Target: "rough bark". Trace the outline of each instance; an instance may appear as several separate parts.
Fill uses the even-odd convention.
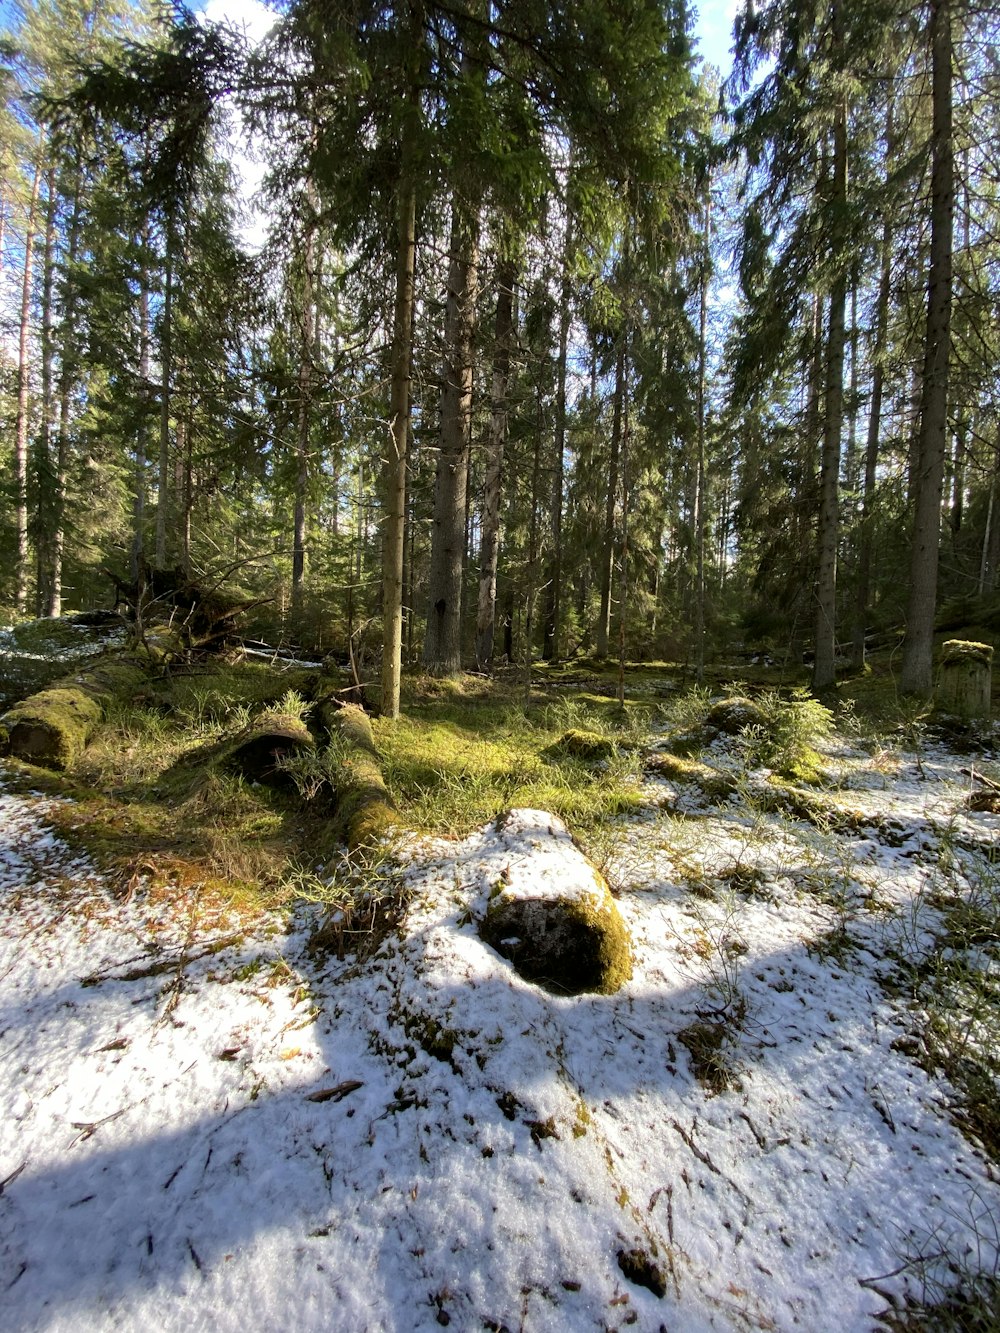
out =
[[[565,464],[568,341],[571,319],[569,269],[572,241],[572,228],[567,224],[563,256],[556,380],[554,460],[551,511],[551,550],[546,587],[544,617],[543,658],[548,661],[557,660],[561,654],[560,629],[562,594],[562,569],[561,538]]]
[[[507,261],[499,266],[497,273],[497,302],[495,320],[491,396],[491,413],[486,445],[486,469],[483,504],[480,568],[475,650],[477,665],[480,670],[487,670],[492,661],[495,634],[497,573],[500,535],[500,508],[504,451],[507,431],[507,400],[513,327],[513,291],[516,273],[515,262]]]
[[[172,379],[173,232],[173,220],[168,220],[167,229],[161,346],[160,350],[161,372],[159,435],[158,487],[155,535],[155,564],[158,569],[165,569],[167,557],[167,536],[171,505],[169,490],[171,391]]]
[[[877,294],[871,359],[872,363],[871,392],[867,428],[860,528],[858,538],[859,552],[852,641],[852,666],[859,671],[865,664],[865,638],[871,594],[875,499],[884,381],[884,364],[891,290],[891,260],[892,222],[887,209],[883,218],[879,286]],[[890,101],[886,131],[887,141],[886,164],[887,172],[895,150],[893,106]]]
[[[30,405],[30,342],[31,300],[36,220],[42,169],[40,158],[34,171],[25,235],[20,316],[17,383],[18,387],[15,432],[15,518],[16,540],[15,571],[15,605],[18,616],[23,614],[27,604],[28,560],[27,481],[28,428]]]
[[[429,604],[423,654],[424,665],[433,675],[456,675],[461,669],[461,597],[465,542],[465,520],[471,434],[473,362],[478,255],[478,216],[454,200],[445,317],[445,359],[441,392],[439,457],[436,471],[429,575]]]
[[[616,357],[612,428],[600,571],[601,577],[599,615],[595,638],[595,651],[598,658],[607,658],[609,649],[615,534],[615,521],[618,498],[626,352],[625,340],[623,335]]]
[[[830,292],[824,392],[824,421],[820,484],[820,502],[817,544],[817,587],[812,688],[817,692],[829,690],[835,685],[837,557],[839,530],[839,481],[843,416],[843,381],[845,346],[845,314],[847,291],[847,271],[843,261],[845,214],[847,199],[847,114],[845,101],[841,100],[836,111],[834,135],[832,210],[834,238],[835,262],[840,261]]]
[[[910,591],[900,684],[902,692],[928,698],[932,689],[933,634],[936,603],[942,494],[946,446],[951,305],[954,184],[952,121],[952,81],[951,0],[931,0],[929,34],[932,58],[932,151],[930,268],[928,285],[923,377],[915,478],[915,506],[910,568]]]

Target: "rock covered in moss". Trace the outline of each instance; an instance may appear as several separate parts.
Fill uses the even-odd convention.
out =
[[[612,738],[592,730],[573,728],[564,732],[550,748],[552,753],[557,756],[565,756],[579,759],[585,762],[595,762],[609,759],[615,753],[615,743]]]
[[[629,934],[601,873],[575,845],[562,821],[547,812],[521,809],[502,814],[495,827],[495,843],[484,860],[493,879],[484,918],[480,924],[481,937],[511,962],[522,977],[558,994],[614,993],[633,975]]]

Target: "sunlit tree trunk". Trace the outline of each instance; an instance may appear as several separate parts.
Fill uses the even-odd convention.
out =
[[[30,338],[32,281],[38,201],[42,174],[42,164],[40,158],[35,168],[25,231],[18,353],[18,387],[15,432],[15,518],[16,540],[15,571],[15,606],[18,616],[23,615],[27,604],[28,570],[27,460],[30,404]]]
[[[926,698],[932,693],[933,639],[936,604],[942,493],[946,446],[952,276],[954,177],[952,122],[952,79],[951,0],[931,0],[929,34],[932,62],[932,152],[930,270],[928,284],[925,347],[916,474],[916,494],[910,569],[910,591],[900,684],[904,692]]]
[[[513,322],[513,292],[516,269],[515,262],[505,261],[497,269],[497,302],[495,319],[491,395],[491,413],[486,445],[486,468],[483,503],[480,569],[475,648],[477,664],[480,670],[488,669],[492,660],[495,634],[497,569],[500,537],[500,508],[504,451],[507,429],[507,402]]]
[[[620,477],[620,465],[626,356],[625,334],[620,341],[616,358],[611,439],[600,570],[600,607],[595,639],[595,650],[598,657],[607,658],[609,648],[615,539],[615,523]]]
[[[845,317],[848,275],[843,260],[845,213],[847,201],[847,107],[842,97],[835,112],[832,195],[830,200],[834,233],[834,260],[839,263],[830,291],[824,397],[824,424],[821,466],[814,666],[811,685],[814,691],[830,690],[835,682],[837,563],[839,528],[839,486],[843,417],[843,379],[846,336]]]

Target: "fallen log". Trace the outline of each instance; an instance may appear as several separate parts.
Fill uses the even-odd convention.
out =
[[[335,801],[335,821],[338,832],[350,852],[375,843],[400,823],[391,794],[382,775],[370,721],[363,709],[355,704],[339,705],[329,698],[318,704],[318,717],[331,739],[342,750],[342,759],[333,778]]]
[[[111,702],[117,698],[130,698],[142,693],[149,680],[145,670],[137,664],[119,659],[107,659],[76,675],[67,677],[14,706],[0,720],[6,735],[3,748],[14,757],[43,766],[62,770],[72,765],[82,752]]]
[[[292,714],[278,711],[265,714],[256,720],[233,744],[226,754],[223,766],[230,771],[237,772],[252,780],[280,786],[290,781],[282,763],[295,756],[315,749],[315,739],[302,719]]]

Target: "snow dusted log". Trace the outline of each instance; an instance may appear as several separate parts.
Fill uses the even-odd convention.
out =
[[[942,650],[941,667],[935,702],[935,712],[967,722],[988,722],[990,718],[993,647],[989,645],[972,641],[951,640],[944,643]]]
[[[630,937],[602,874],[574,844],[565,826],[557,817],[542,811],[520,809],[502,814],[495,826],[495,847],[487,854],[487,874],[496,869],[479,935],[511,962],[521,976],[557,994],[614,993],[632,976]]]
[[[362,708],[355,704],[338,705],[330,699],[318,705],[320,720],[334,742],[339,743],[343,751],[343,758],[334,781],[336,800],[336,822],[350,853],[377,841],[400,823],[393,800],[381,772],[370,720]]]
[[[108,659],[77,675],[65,678],[16,705],[1,720],[7,733],[6,748],[9,753],[25,761],[57,769],[66,769],[79,757],[100,721],[109,703],[115,699],[132,697],[142,692],[148,680],[144,669],[126,661]]]

